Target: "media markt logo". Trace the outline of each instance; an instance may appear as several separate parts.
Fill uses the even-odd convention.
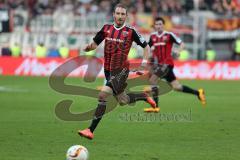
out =
[[[52,72],[55,69],[61,64],[56,61],[51,61],[48,63],[43,63],[38,60],[34,58],[27,58],[16,68],[15,73],[15,75],[45,75],[49,76]]]
[[[102,60],[96,57],[91,58],[84,56],[79,56],[70,59],[61,65],[56,68],[52,73],[49,78],[49,84],[52,89],[60,93],[68,95],[77,95],[81,96],[95,98],[98,102],[98,95],[99,91],[96,89],[83,86],[76,86],[68,84],[64,82],[67,77],[71,72],[80,67],[87,64],[87,68],[83,80],[88,83],[94,83],[96,80],[98,75],[102,69],[103,65]],[[72,113],[70,110],[73,100],[69,99],[64,99],[57,103],[55,107],[55,113],[58,118],[62,120],[69,121],[82,121],[91,120],[93,116],[96,111],[96,108],[93,108],[87,111],[80,113]],[[127,82],[127,87],[124,92],[128,93],[133,87],[142,86],[149,85],[148,74],[143,74],[143,75],[128,79]],[[105,114],[114,110],[119,104],[113,95],[107,98],[107,104]],[[159,95],[165,94],[171,91],[172,87],[166,82],[160,80],[158,84],[159,88],[161,88]],[[136,64],[131,63],[131,66],[137,67],[130,69],[135,69],[142,64],[134,63]],[[88,108],[87,106],[84,107]]]

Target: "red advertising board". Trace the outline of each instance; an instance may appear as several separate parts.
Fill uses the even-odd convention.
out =
[[[220,61],[213,62],[199,61],[190,61],[182,62],[176,61],[174,71],[176,75],[179,79],[197,79],[220,80],[240,80],[240,62]],[[41,59],[33,58],[20,58],[4,57],[0,57],[0,74],[3,75],[27,76],[49,76],[55,69],[66,61],[66,59],[56,58],[45,58]],[[79,67],[69,75],[72,76],[82,77],[85,75],[87,67],[88,66],[84,65]],[[98,75],[100,77],[104,77],[103,68]],[[131,62],[136,62],[136,59]],[[98,65],[95,62],[94,65]]]
[[[179,79],[200,79],[219,80],[239,80],[240,78],[240,62],[220,61],[211,62],[201,61],[188,61],[186,62],[176,62],[174,71],[176,75]]]

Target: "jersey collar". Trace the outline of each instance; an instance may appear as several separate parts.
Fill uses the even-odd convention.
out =
[[[124,27],[125,27],[126,24],[124,23],[122,27],[118,28],[116,27],[114,23],[113,22],[113,26],[116,30],[120,30]]]
[[[163,31],[160,35],[158,32],[156,34],[158,38],[159,36],[159,38],[163,36],[166,32],[167,31]]]

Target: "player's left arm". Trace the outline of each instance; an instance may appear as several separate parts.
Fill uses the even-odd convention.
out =
[[[140,45],[143,49],[143,57],[142,64],[141,66],[145,67],[147,64],[148,59],[150,51],[150,48],[148,44],[144,38],[138,33],[133,29],[133,41],[137,43],[137,45]]]
[[[179,57],[181,52],[184,48],[185,46],[184,42],[182,42],[180,43],[178,48],[175,48],[172,50],[173,54],[174,57],[177,58]]]
[[[143,59],[142,64],[145,65],[147,64],[147,61],[149,57],[150,49],[149,45],[148,45],[144,48],[143,49],[144,53],[143,51]]]
[[[173,33],[171,31],[170,36],[171,34],[171,40],[178,45],[179,45],[179,47],[172,50],[172,51],[175,55],[175,56],[179,57],[181,51],[184,49],[185,45],[183,41],[177,36]]]
[[[183,50],[185,46],[184,42],[181,42],[179,46],[179,50],[178,48],[179,52],[178,50],[179,53]]]

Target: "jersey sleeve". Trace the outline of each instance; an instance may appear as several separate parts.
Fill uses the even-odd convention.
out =
[[[98,46],[105,38],[104,27],[106,26],[103,26],[101,30],[98,32],[97,33],[93,39],[93,40]]]
[[[175,43],[179,45],[183,42],[182,41],[179,37],[174,34],[175,33],[170,32],[171,38],[171,40]]]
[[[153,45],[152,36],[150,36],[148,43],[148,44],[150,47],[150,49]]]
[[[145,48],[147,45],[147,43],[143,37],[134,30],[136,29],[133,29],[133,41],[137,43],[137,45],[139,45],[143,48]]]

